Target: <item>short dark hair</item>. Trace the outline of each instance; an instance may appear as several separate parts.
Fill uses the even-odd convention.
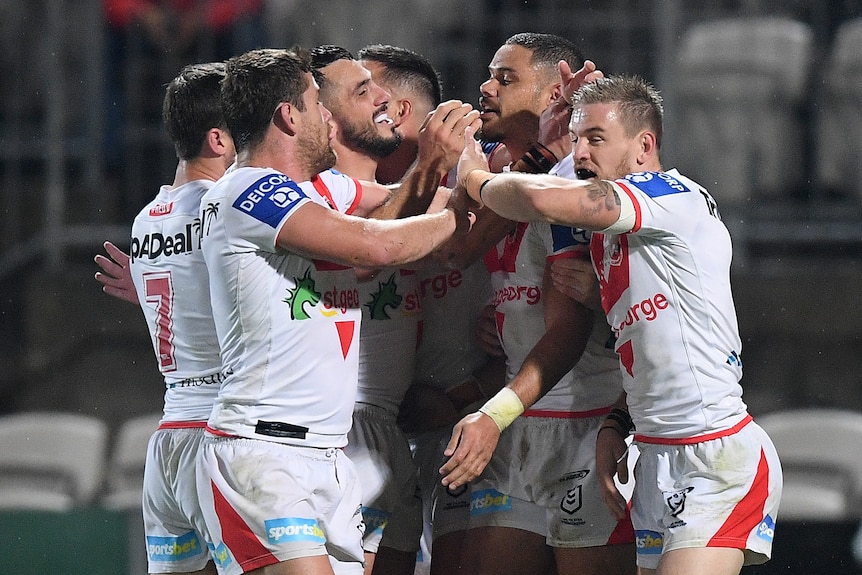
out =
[[[532,51],[531,63],[538,65],[556,73],[559,60],[565,60],[573,71],[580,69],[584,63],[584,58],[581,50],[576,44],[558,35],[543,33],[524,32],[513,35],[505,41],[504,45],[519,45]]]
[[[326,44],[317,46],[311,50],[311,63],[314,79],[322,90],[326,82],[325,74],[320,70],[330,64],[339,60],[355,60],[354,55],[348,50],[342,47],[333,45]]]
[[[253,50],[229,59],[225,66],[225,78],[222,84],[222,100],[227,126],[238,152],[255,146],[263,140],[277,106],[282,102],[288,102],[301,111],[305,110],[303,95],[310,85],[304,73],[311,73],[310,58],[307,51],[296,47],[289,49],[263,49]]]
[[[406,89],[412,90],[424,95],[435,108],[442,100],[442,85],[439,74],[426,58],[411,50],[390,45],[376,44],[361,49],[358,54],[359,59],[377,62],[384,66],[383,77],[385,82],[402,86]]]
[[[174,145],[178,159],[191,160],[199,157],[207,133],[211,128],[226,128],[220,95],[220,87],[225,74],[225,67],[223,63],[204,63],[185,66],[167,86],[162,109],[162,118],[168,134]]]
[[[615,104],[619,112],[621,123],[629,136],[645,128],[655,133],[657,146],[660,150],[663,127],[663,100],[659,92],[647,81],[637,75],[612,75],[584,85],[573,95],[573,106],[578,106],[601,103],[606,104]]]

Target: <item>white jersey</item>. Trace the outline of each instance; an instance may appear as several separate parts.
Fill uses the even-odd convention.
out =
[[[325,173],[328,202],[315,186],[315,181],[299,185],[283,174],[269,168],[237,168],[214,185],[201,201],[202,245],[210,277],[213,312],[227,376],[223,383],[208,423],[211,432],[311,447],[343,447],[349,429],[357,383],[359,326],[361,318],[355,273],[352,268],[306,258],[276,247],[276,236],[289,217],[309,201],[344,209],[355,204],[359,192],[354,180],[333,172]]]
[[[482,261],[478,261],[463,269],[448,269],[436,267],[420,270],[419,291],[422,301],[423,316],[420,342],[416,360],[415,382],[435,387],[444,391],[463,382],[487,362],[487,356],[478,345],[476,334],[476,319],[482,308],[491,301],[490,277]]]
[[[731,239],[719,216],[714,200],[702,187],[673,170],[668,172],[642,172],[629,175],[615,183],[632,199],[637,217],[632,232],[620,235],[593,234],[591,252],[601,287],[602,304],[615,335],[628,404],[638,434],[661,438],[686,438],[730,428],[746,416],[746,407],[741,398],[741,345],[730,285]]]
[[[485,256],[485,263],[491,275],[497,330],[507,357],[507,381],[511,381],[519,371],[524,360],[546,331],[543,307],[543,281],[546,262],[563,257],[587,257],[590,233],[580,229],[540,223],[518,223],[514,233],[510,234]],[[575,367],[571,370],[527,411],[525,415],[544,415],[540,412],[556,412],[583,413],[606,408],[614,403],[621,390],[617,359],[609,343],[610,334],[604,322],[597,317],[586,348]]]
[[[380,407],[396,417],[407,389],[412,382],[422,309],[416,272],[409,270],[386,269],[379,272],[374,279],[358,284],[359,296],[362,309],[362,327],[360,335],[359,386],[356,401]]]
[[[208,418],[223,378],[218,339],[210,305],[209,280],[200,243],[200,199],[213,183],[208,180],[196,180],[178,187],[162,186],[158,194],[136,217],[132,226],[130,270],[151,337],[159,369],[164,377],[166,387],[163,421],[170,422],[204,421]]]

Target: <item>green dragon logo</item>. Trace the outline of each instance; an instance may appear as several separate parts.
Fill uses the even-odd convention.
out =
[[[296,320],[301,320],[310,319],[311,316],[305,311],[304,304],[310,304],[312,308],[319,303],[321,298],[321,293],[316,291],[314,279],[310,275],[310,270],[306,269],[305,275],[300,279],[294,278],[295,289],[288,289],[289,296],[282,300],[290,306],[291,319]]]
[[[395,274],[394,272],[386,282],[378,282],[378,290],[371,295],[371,301],[365,304],[369,311],[371,320],[386,320],[391,319],[387,312],[387,308],[395,309],[401,304],[403,297],[397,293],[398,286],[395,280]]]

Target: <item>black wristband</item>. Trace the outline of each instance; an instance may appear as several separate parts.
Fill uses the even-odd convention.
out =
[[[613,408],[606,419],[610,420],[619,425],[620,429],[630,434],[634,429],[633,421],[627,411],[619,408]]]

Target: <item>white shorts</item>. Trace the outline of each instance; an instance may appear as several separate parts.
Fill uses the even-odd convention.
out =
[[[148,443],[144,474],[142,509],[148,561],[148,573],[180,573],[202,570],[210,558],[207,538],[198,498],[195,476],[195,464],[204,435],[203,426],[199,427],[159,429],[151,437]]]
[[[745,565],[764,563],[770,557],[775,523],[782,486],[782,476],[778,456],[770,439],[758,425],[746,419],[743,423],[713,439],[687,444],[661,444],[635,436],[640,456],[635,468],[635,486],[632,504],[632,519],[636,530],[638,566],[656,570],[662,553],[673,549],[707,547],[729,547],[745,550]]]
[[[235,575],[276,563],[308,556],[329,555],[336,574],[349,573],[361,574],[363,569],[361,493],[353,465],[341,449],[300,447],[259,440],[205,435],[197,468],[198,490],[208,533],[212,539],[211,553],[221,575]]]
[[[395,416],[380,407],[357,403],[353,413],[353,424],[348,436],[348,445],[343,449],[355,466],[362,490],[362,513],[366,528],[362,546],[366,552],[376,553],[379,546],[415,554],[419,550],[422,531],[422,505],[419,493],[417,468],[413,461],[407,437],[396,423]]]
[[[492,458],[479,480],[473,485],[470,518],[470,527],[494,525],[518,528],[544,535],[549,546],[568,548],[590,547],[634,542],[634,533],[628,517],[621,521],[615,519],[601,499],[595,471],[595,448],[597,431],[605,416],[575,418],[520,416],[503,433]]]

